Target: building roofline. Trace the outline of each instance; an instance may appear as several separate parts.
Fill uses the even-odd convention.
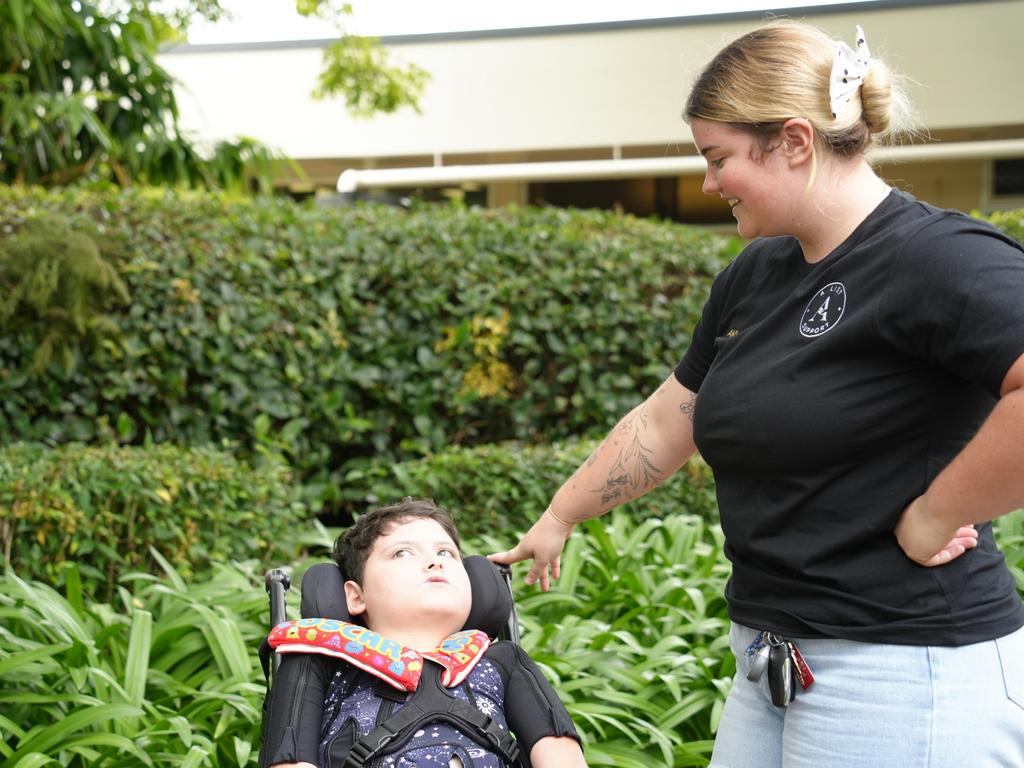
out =
[[[769,17],[789,18],[799,16],[835,14],[861,10],[873,12],[918,7],[929,7],[949,5],[976,5],[978,0],[859,0],[827,5],[807,5],[775,9],[767,9],[696,15],[559,25],[380,36],[380,41],[385,45],[392,46],[416,44],[589,33],[619,30],[701,25],[750,19],[759,21]],[[339,38],[317,38],[300,40],[170,45],[161,50],[161,54],[190,54],[247,51],[323,48],[335,42]],[[987,2],[1020,2],[1020,0],[987,0]]]

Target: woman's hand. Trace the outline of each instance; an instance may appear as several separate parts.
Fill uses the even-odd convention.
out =
[[[895,529],[895,535],[900,546],[908,557],[922,566],[931,567],[947,564],[968,550],[976,547],[978,534],[973,525],[963,526],[951,531],[936,523],[929,514],[926,498],[924,494],[913,501],[904,511]]]
[[[550,590],[550,579],[558,579],[560,571],[560,557],[565,543],[576,526],[555,518],[549,507],[512,550],[489,555],[488,559],[494,563],[510,564],[529,559],[534,560],[525,581],[528,586],[538,581],[543,592]]]

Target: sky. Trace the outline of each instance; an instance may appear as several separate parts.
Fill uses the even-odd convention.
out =
[[[379,36],[544,26],[685,16],[744,11],[779,10],[795,7],[840,4],[850,0],[804,0],[800,2],[759,2],[755,0],[350,0],[355,12],[345,26],[350,33]],[[195,24],[189,31],[189,42],[195,44],[259,42],[330,38],[338,36],[335,27],[328,22],[299,16],[295,10],[295,0],[226,0],[223,4],[236,18],[232,21]]]

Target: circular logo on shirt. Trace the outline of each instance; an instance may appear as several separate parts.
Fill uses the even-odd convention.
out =
[[[846,290],[843,284],[839,282],[833,282],[820,289],[809,302],[803,313],[799,327],[800,334],[808,338],[814,338],[823,334],[835,327],[843,315],[846,302]]]

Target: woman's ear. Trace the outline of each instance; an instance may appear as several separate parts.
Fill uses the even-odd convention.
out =
[[[355,581],[349,580],[344,583],[346,603],[349,612],[353,617],[366,612],[366,605],[362,593],[361,587]]]
[[[811,161],[814,153],[814,130],[807,118],[791,118],[784,123],[779,134],[779,145],[792,168]]]

